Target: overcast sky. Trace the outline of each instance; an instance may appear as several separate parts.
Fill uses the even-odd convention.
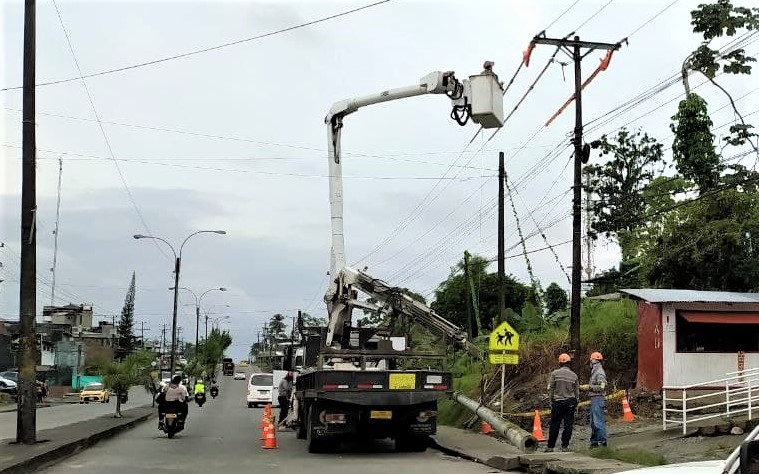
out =
[[[153,338],[170,322],[172,270],[170,251],[131,235],[152,233],[177,245],[196,230],[225,229],[228,235],[200,234],[184,246],[181,284],[199,293],[221,285],[229,291],[208,293],[202,305],[214,317],[230,315],[234,358],[244,358],[263,323],[277,311],[293,317],[299,308],[323,317],[330,242],[325,115],[334,101],[416,83],[431,70],[454,70],[460,79],[480,72],[484,60],[492,60],[502,81],[511,78],[531,37],[545,28],[549,37],[561,37],[575,30],[585,40],[611,42],[631,37],[583,95],[586,141],[623,126],[641,127],[670,147],[669,117],[675,113],[682,87],[678,83],[621,114],[604,114],[674,75],[699,38],[690,31],[689,13],[700,1],[670,0],[392,1],[310,26],[177,59],[85,79],[105,134],[100,129],[82,80],[37,87],[38,205],[38,306],[49,304],[58,163],[63,158],[56,304],[91,303],[103,319],[119,314],[132,271],[137,277],[136,318]],[[449,118],[450,102],[443,96],[420,97],[370,107],[346,118],[343,134],[346,255],[349,263],[367,267],[374,276],[430,296],[466,250],[489,257],[496,256],[497,154],[503,150],[523,233],[530,236],[540,226],[567,272],[571,264],[570,151],[564,140],[575,124],[572,106],[547,128],[541,126],[572,93],[572,65],[553,64],[503,129],[486,145],[488,133],[467,144],[478,129],[473,123],[461,128]],[[60,1],[56,2],[77,60],[85,75],[191,52],[305,23],[372,3],[365,1],[187,2]],[[0,173],[0,243],[0,318],[17,319],[22,90],[0,91],[3,103]],[[80,76],[53,2],[37,1],[37,83]],[[3,89],[22,83],[23,1],[5,1],[2,10]],[[556,49],[539,45],[505,97],[505,111],[512,110]],[[757,111],[756,78],[719,78],[745,114]],[[550,250],[529,254],[536,275],[545,287],[553,280],[568,289],[567,278]],[[708,100],[716,127],[733,121],[726,97],[709,85],[695,89]],[[619,256],[615,246],[600,242],[593,251],[596,269],[614,267]],[[510,256],[521,253],[514,215],[507,206],[506,233]],[[194,308],[183,305],[179,323],[185,339],[194,340]],[[507,259],[507,272],[529,282],[524,256]],[[593,51],[582,63],[585,78],[594,70],[603,53]],[[547,244],[538,234],[526,241],[527,250],[543,249]],[[751,56],[759,51],[756,41],[745,48]],[[195,304],[185,291],[181,304]],[[704,81],[694,75],[693,87]]]

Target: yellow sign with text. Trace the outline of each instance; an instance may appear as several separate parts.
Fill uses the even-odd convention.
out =
[[[519,363],[519,358],[518,354],[514,353],[495,353],[491,352],[489,355],[489,362],[492,364],[504,364],[515,365]]]
[[[415,374],[401,373],[391,373],[389,376],[389,390],[414,390],[416,387],[416,378]]]
[[[504,321],[489,335],[489,351],[492,352],[508,351],[513,352],[517,351],[519,347],[519,334],[508,323]]]

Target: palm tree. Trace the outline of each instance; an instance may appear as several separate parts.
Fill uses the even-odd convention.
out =
[[[114,392],[116,397],[116,410],[114,416],[116,418],[121,418],[121,402],[122,398],[132,386],[141,385],[145,386],[148,392],[151,379],[149,372],[151,363],[154,357],[150,351],[145,350],[141,350],[128,355],[121,361],[109,361],[103,365],[100,369],[105,387]]]

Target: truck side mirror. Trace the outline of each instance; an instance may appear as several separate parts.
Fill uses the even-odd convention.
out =
[[[740,447],[740,474],[759,474],[759,440],[744,441]]]

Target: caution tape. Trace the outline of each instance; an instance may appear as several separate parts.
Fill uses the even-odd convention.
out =
[[[538,411],[541,416],[550,414],[552,409],[548,409],[536,410],[535,411],[520,413],[504,413],[503,416],[506,417],[523,417],[530,418],[534,417],[536,411]],[[622,399],[626,394],[626,390],[619,390],[604,397],[607,400]],[[577,407],[584,407],[589,405],[591,401],[587,400],[578,403]]]

